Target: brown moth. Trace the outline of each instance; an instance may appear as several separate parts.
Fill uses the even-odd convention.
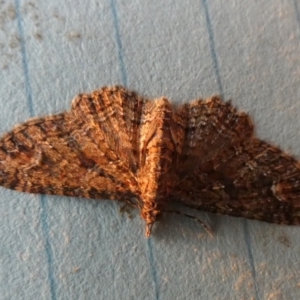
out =
[[[300,223],[300,165],[297,160],[275,147],[256,138],[253,133],[253,125],[248,115],[238,111],[228,102],[224,102],[218,97],[213,97],[206,100],[197,100],[178,106],[173,105],[164,97],[151,101],[121,87],[105,87],[90,94],[81,94],[73,100],[71,110],[57,115],[29,120],[3,136],[0,142],[0,184],[5,187],[23,192],[72,196],[99,199],[117,200],[139,208],[146,223],[146,236],[150,235],[152,226],[160,214],[168,210],[169,203],[176,202],[195,209],[270,222],[295,225]]]

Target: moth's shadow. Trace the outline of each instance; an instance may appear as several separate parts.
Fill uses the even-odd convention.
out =
[[[152,229],[151,238],[159,240],[171,240],[175,238],[178,240],[183,240],[188,237],[191,238],[197,236],[212,238],[217,235],[218,230],[222,225],[223,220],[222,216],[189,208],[188,207],[175,203],[168,206],[168,212],[164,212],[159,216]],[[130,206],[125,205],[122,203],[115,202],[115,206],[119,211],[121,218],[128,218],[132,220],[137,218],[141,218],[140,213],[138,210]],[[185,214],[194,217],[202,221],[211,231],[212,235],[195,219],[190,218],[184,215]],[[142,226],[145,226],[145,222],[141,221]],[[176,211],[178,213],[173,213],[172,211]]]
[[[198,235],[210,237],[210,233],[195,219],[185,216],[184,214],[194,217],[198,219],[204,223],[210,230],[213,236],[217,234],[222,222],[222,218],[217,215],[188,208],[179,204],[173,204],[167,209],[171,212],[164,212],[160,217],[153,227],[152,235],[157,239],[167,239],[176,237],[176,239],[191,235]],[[179,212],[183,214],[176,213],[172,213],[173,211]]]

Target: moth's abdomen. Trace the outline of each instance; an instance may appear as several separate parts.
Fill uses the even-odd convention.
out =
[[[176,150],[174,141],[172,135],[172,125],[173,113],[171,105],[167,99],[162,98],[150,104],[145,108],[144,115],[144,121],[141,130],[141,136],[140,155],[141,167],[138,175],[138,179],[143,205],[141,214],[147,225],[147,230],[146,235],[149,236],[151,231],[151,227],[158,215],[168,203],[168,196],[174,183],[171,179],[173,168],[173,159]]]

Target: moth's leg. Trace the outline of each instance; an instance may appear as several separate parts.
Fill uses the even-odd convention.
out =
[[[127,213],[131,219],[131,216],[132,218],[131,213],[132,209],[135,208],[139,209],[140,207],[139,208],[139,203],[137,202],[135,202],[131,199],[126,198],[126,199],[122,200],[125,202],[123,202],[121,207],[120,208],[120,213]]]
[[[130,207],[139,208],[138,203],[133,202],[131,199],[126,198],[125,201],[127,201],[123,204],[126,206],[126,205]]]
[[[212,236],[213,236],[213,233],[210,227],[202,221],[196,217],[188,214],[183,213],[179,211],[173,210],[163,210],[163,212],[172,213],[173,213],[187,217],[195,220],[202,225],[207,232]]]

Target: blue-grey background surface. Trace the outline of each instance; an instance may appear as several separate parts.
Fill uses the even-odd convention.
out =
[[[122,84],[148,97],[166,96],[176,103],[220,93],[241,109],[250,113],[256,125],[258,136],[277,145],[300,158],[300,0],[231,1],[219,0],[152,0],[134,0],[70,1],[0,0],[0,134],[31,117],[51,114],[69,109],[72,98],[79,92],[88,92],[106,85]],[[213,239],[195,221],[175,215],[166,215],[149,240],[144,237],[144,224],[136,212],[132,219],[120,214],[118,203],[105,201],[91,201],[73,198],[24,194],[0,188],[0,299],[208,299],[300,299],[300,227],[287,227],[236,218],[200,213],[195,214],[213,226],[215,233]]]

